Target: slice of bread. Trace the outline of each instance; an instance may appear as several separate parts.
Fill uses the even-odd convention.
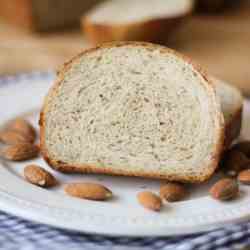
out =
[[[191,13],[194,7],[194,0],[136,0],[110,0],[98,5],[82,18],[82,24],[83,30],[88,40],[95,44],[112,41],[123,41],[128,40],[145,41],[160,41],[165,39],[171,31],[175,29],[178,24],[187,16]]]
[[[132,42],[123,42],[119,43],[110,43],[85,51],[66,64],[64,68],[59,72],[56,82],[46,98],[40,117],[41,135],[41,150],[44,157],[51,166],[58,170],[66,172],[87,172],[158,178],[186,182],[201,182],[206,180],[212,175],[216,168],[223,148],[224,138],[224,121],[214,87],[210,81],[197,65],[178,53],[165,47],[148,43]]]
[[[225,148],[228,148],[237,137],[239,136],[241,129],[243,105],[243,97],[239,90],[236,88],[220,80],[213,78],[213,82],[215,83],[217,95],[218,95],[220,100],[222,111],[224,116],[225,124]]]

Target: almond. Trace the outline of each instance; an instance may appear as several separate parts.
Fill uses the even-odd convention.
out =
[[[242,184],[250,185],[250,169],[246,170],[244,170],[239,173],[238,178],[237,178],[239,182],[244,183]]]
[[[112,193],[109,189],[102,185],[93,183],[70,183],[65,186],[65,192],[70,195],[76,197],[84,199],[95,200],[106,200],[112,197]]]
[[[160,198],[160,197],[153,193],[149,191],[144,191],[139,193],[138,192],[137,198],[139,202],[142,206],[146,208],[154,211],[158,211],[160,210],[162,206],[162,202]]]
[[[237,183],[235,180],[228,178],[223,178],[214,184],[210,190],[210,195],[215,199],[221,200],[223,201],[232,199],[237,196],[239,192],[239,188]]]
[[[38,156],[39,152],[39,150],[38,146],[28,143],[20,143],[18,144],[7,146],[1,151],[1,156],[7,160],[18,161],[28,160]]]
[[[12,130],[4,130],[0,132],[0,141],[6,144],[12,145],[13,144],[26,143],[30,143],[29,138],[28,138],[24,135],[16,131]]]
[[[250,142],[249,140],[245,140],[243,141],[238,143],[234,145],[233,145],[232,149],[235,150],[239,151],[243,153],[248,157],[250,157]]]
[[[223,161],[223,168],[225,173],[232,177],[237,176],[238,173],[242,170],[246,169],[250,165],[250,161],[242,152],[235,150],[229,150],[225,155]]]
[[[46,170],[36,165],[29,165],[24,168],[24,176],[27,181],[33,184],[43,187],[50,187],[55,186],[57,182],[54,176]]]
[[[24,119],[20,118],[16,118],[16,119],[12,121],[8,124],[8,128],[9,130],[13,130],[18,132],[26,136],[28,141],[31,143],[33,143],[35,141],[36,137],[36,131],[32,125],[27,121]]]
[[[161,199],[171,202],[179,201],[183,199],[184,199],[187,194],[187,192],[183,185],[176,183],[169,183],[162,185],[160,188],[160,195]]]

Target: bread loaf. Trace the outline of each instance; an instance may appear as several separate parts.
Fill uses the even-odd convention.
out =
[[[220,80],[213,78],[213,82],[214,82],[216,87],[216,91],[219,97],[223,114],[224,115],[225,125],[225,148],[228,148],[232,143],[239,135],[241,130],[242,121],[243,101],[243,97],[238,89]]]
[[[224,130],[223,118],[213,85],[199,67],[194,65],[191,61],[174,51],[164,47],[148,43],[128,42],[121,43],[110,43],[85,51],[73,59],[59,72],[56,82],[46,98],[40,117],[41,135],[41,150],[45,159],[53,168],[65,172],[101,173],[158,178],[186,182],[201,182],[206,180],[212,175],[216,168],[223,148]]]
[[[166,39],[171,31],[173,31],[183,19],[191,13],[194,6],[194,0],[136,0],[110,0],[98,5],[84,15],[82,19],[82,25],[84,33],[88,40],[95,44],[112,41],[137,40],[158,42]]]

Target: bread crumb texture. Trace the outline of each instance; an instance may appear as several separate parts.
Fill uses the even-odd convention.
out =
[[[49,158],[66,163],[70,166],[93,166],[101,172],[134,172],[147,175],[176,176],[178,180],[199,179],[204,179],[210,176],[216,167],[222,139],[222,123],[220,110],[213,87],[194,67],[193,65],[174,52],[163,47],[145,43],[124,43],[117,45],[108,45],[90,50],[77,57],[60,73],[57,83],[46,99],[43,112],[43,145]]]

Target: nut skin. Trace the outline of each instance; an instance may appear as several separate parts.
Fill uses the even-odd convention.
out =
[[[162,206],[162,202],[160,198],[160,197],[153,193],[149,191],[144,191],[137,194],[137,196],[138,202],[144,207],[150,210],[156,211],[160,211],[160,210]]]
[[[36,145],[35,145],[28,143],[18,143],[20,144],[10,145],[5,147],[0,153],[1,157],[7,160],[14,161],[23,161],[32,159],[38,156],[39,154],[39,147]]]
[[[234,180],[230,178],[223,178],[214,184],[210,190],[210,195],[215,199],[223,201],[230,200],[234,198],[238,195],[239,191],[238,183]]]
[[[167,200],[165,201],[171,202],[180,201],[184,199],[187,194],[187,192],[183,185],[178,183],[170,182],[165,184],[160,187],[160,196],[162,200]]]
[[[0,132],[0,141],[5,144],[12,145],[20,143],[31,143],[29,139],[23,134],[13,130],[4,130]]]
[[[239,182],[246,185],[250,185],[250,169],[246,169],[248,170],[244,170],[240,172],[237,178]]]
[[[230,176],[233,177],[237,176],[237,175],[240,171],[245,169],[249,167],[250,165],[250,161],[245,155],[245,154],[240,151],[233,149],[232,149],[225,153],[222,163],[222,166],[225,173]]]
[[[67,194],[74,197],[91,200],[102,201],[109,199],[112,197],[112,193],[109,189],[102,185],[94,183],[89,183],[85,182],[87,183],[70,183],[66,185],[64,189]]]
[[[27,165],[24,169],[24,176],[27,181],[35,185],[42,187],[52,187],[56,185],[57,183],[56,179],[55,178],[51,173],[37,165],[33,165],[35,164],[31,165]]]
[[[22,118],[16,118],[16,119],[11,121],[8,125],[8,130],[15,131],[25,136],[27,141],[31,143],[35,143],[34,142],[36,138],[36,131],[32,125],[26,120]]]

